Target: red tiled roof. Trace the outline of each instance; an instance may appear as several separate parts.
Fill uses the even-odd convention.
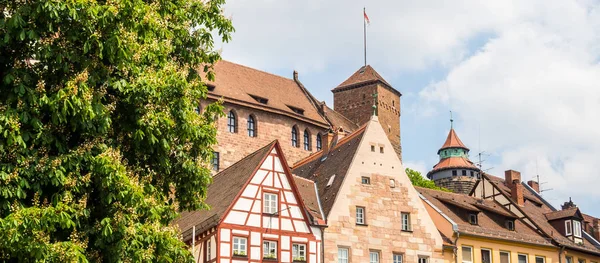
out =
[[[468,150],[469,150],[463,143],[459,138],[454,129],[452,128],[449,133],[445,142],[438,152],[444,149],[451,148],[462,148]]]
[[[516,216],[495,201],[479,199],[471,196],[435,190],[419,187],[415,187],[425,198],[456,223],[460,233],[485,237],[502,239],[512,241],[516,241],[539,245],[552,246],[551,242],[524,223],[519,220],[515,220],[514,231],[508,230],[504,225],[502,218],[515,219]],[[472,225],[468,220],[464,213],[475,212],[473,209],[479,210],[477,222],[477,225]],[[452,204],[446,200],[453,200]]]
[[[242,188],[274,147],[277,141],[274,141],[253,153],[250,154],[214,176],[212,184],[208,187],[207,196],[204,202],[210,206],[209,210],[186,211],[181,213],[180,218],[176,219],[174,224],[178,225],[182,232],[184,241],[191,239],[191,229],[196,225],[196,231],[200,233],[216,225],[222,218],[230,205],[231,205]]]
[[[323,126],[327,126],[325,121],[319,113],[309,93],[294,80],[223,60],[218,62],[214,65],[215,81],[208,81],[207,84],[214,86],[214,90],[209,91],[209,97],[216,99],[223,97],[230,100],[234,103],[241,103],[248,106],[271,110],[296,118],[307,121],[311,121]],[[253,96],[263,98],[268,100],[266,104],[259,103]],[[302,115],[295,112],[290,106],[304,111]]]
[[[368,85],[374,83],[379,82],[383,84],[393,92],[400,96],[401,96],[401,93],[395,89],[378,73],[369,65],[362,67],[347,79],[331,91],[335,93],[338,91],[343,90],[357,86]]]
[[[432,170],[427,173],[429,174],[442,170],[450,169],[455,168],[459,168],[478,169],[471,161],[465,158],[461,157],[451,157],[443,159],[442,159],[439,163],[434,166]]]
[[[563,210],[556,211],[544,214],[549,221],[553,220],[566,218],[575,217],[583,219],[584,218],[580,215],[579,210],[577,207],[573,207]]]

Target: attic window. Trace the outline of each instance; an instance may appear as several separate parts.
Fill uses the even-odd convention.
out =
[[[475,225],[477,225],[477,215],[475,214],[469,214],[469,220],[470,224]]]
[[[289,108],[294,112],[301,115],[304,115],[304,110],[296,107],[290,106],[288,105]]]
[[[214,85],[209,84],[206,85],[208,90],[209,91],[211,92],[214,91],[215,87]]]
[[[514,221],[512,220],[507,220],[506,223],[506,228],[511,231],[514,231]]]
[[[332,184],[335,178],[335,174],[329,178],[328,182],[326,187],[330,187]]]
[[[370,184],[370,178],[365,176],[364,175],[361,179],[361,183],[364,184],[368,184],[366,185]]]
[[[258,96],[250,94],[247,94],[250,96],[255,100],[260,103],[262,104],[266,104],[268,103],[268,99],[263,97]]]

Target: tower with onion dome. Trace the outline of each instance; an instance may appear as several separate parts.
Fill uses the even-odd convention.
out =
[[[434,181],[437,186],[446,188],[456,193],[469,194],[480,177],[480,169],[471,162],[468,157],[469,150],[460,139],[451,125],[451,128],[444,144],[438,151],[439,161],[427,175],[428,178]]]

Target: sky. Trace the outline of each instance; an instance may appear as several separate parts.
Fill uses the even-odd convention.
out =
[[[333,107],[331,90],[363,66],[363,6],[371,21],[367,29],[367,62],[401,93],[401,134],[404,165],[426,174],[438,160],[437,151],[444,142],[450,127],[450,111],[453,111],[454,127],[462,141],[471,149],[471,160],[475,162],[482,151],[483,169],[489,173],[503,178],[505,170],[513,169],[521,172],[523,181],[532,180],[539,174],[544,198],[558,208],[571,197],[584,213],[600,217],[600,132],[600,1],[548,0],[449,1],[413,0],[380,1],[328,0],[283,1],[279,0],[229,0],[224,7],[225,14],[231,18],[236,29],[231,42],[216,44],[224,59],[290,78],[296,69],[301,81],[315,97]]]

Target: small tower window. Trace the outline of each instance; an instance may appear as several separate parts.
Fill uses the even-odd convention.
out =
[[[364,175],[361,179],[361,183],[364,184],[370,184],[370,178],[365,176]]]
[[[384,147],[382,146],[380,146],[380,153],[384,153]]]
[[[375,145],[371,145],[371,152],[375,152]]]
[[[452,176],[457,176],[457,171],[456,170],[452,170]]]
[[[320,151],[322,148],[322,140],[321,135],[319,132],[316,137],[316,147],[317,151]]]
[[[468,175],[467,174],[466,170],[462,170],[462,175],[464,176]]]

